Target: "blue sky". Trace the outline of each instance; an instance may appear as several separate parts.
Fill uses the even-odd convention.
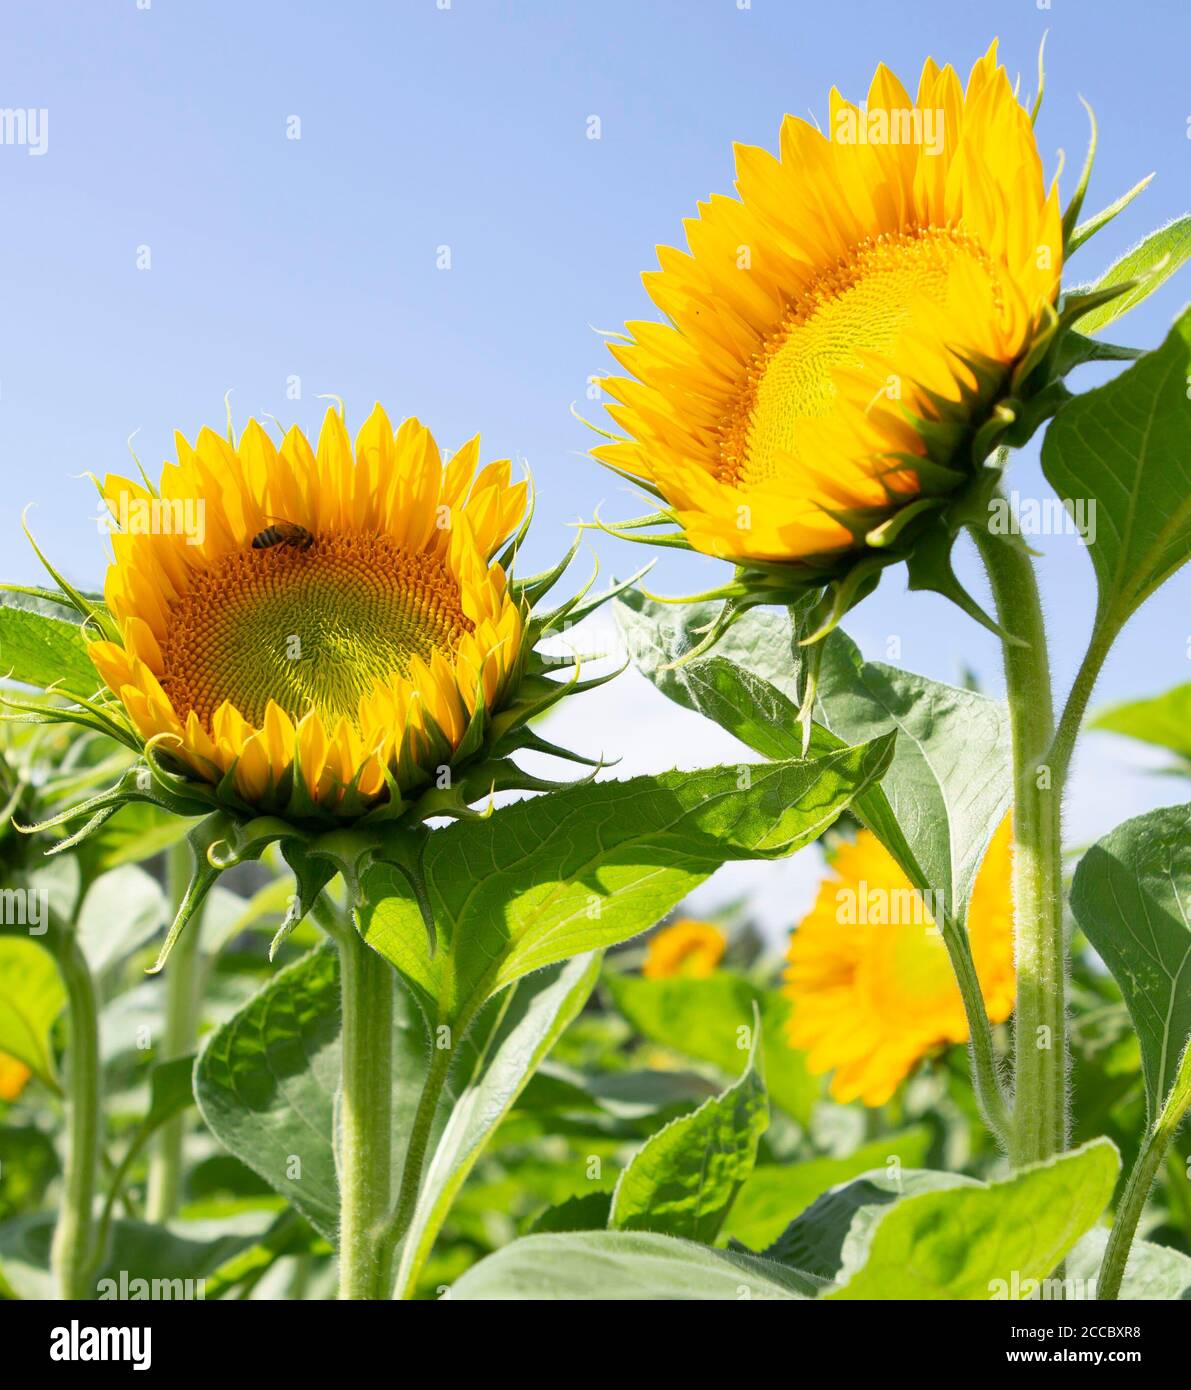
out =
[[[172,432],[220,424],[229,387],[238,424],[255,412],[316,428],[326,392],[343,396],[351,426],[380,398],[394,417],[417,412],[449,448],[480,429],[486,457],[518,455],[532,464],[541,496],[529,563],[549,561],[569,540],[563,525],[604,500],[606,515],[631,515],[636,503],[582,456],[592,441],[569,407],[594,415],[586,380],[610,364],[596,332],[653,313],[639,283],[657,244],[681,241],[681,222],[710,191],[731,191],[733,140],[774,147],[782,113],[824,115],[831,84],[857,99],[883,59],[912,87],[926,53],[965,70],[996,34],[1008,66],[1032,92],[1038,40],[1049,27],[1047,99],[1038,133],[1049,172],[1065,148],[1067,197],[1087,145],[1080,92],[1096,107],[1102,138],[1088,210],[1104,205],[1152,169],[1158,176],[1141,200],[1079,255],[1070,278],[1089,278],[1143,234],[1189,205],[1191,8],[1181,0],[1079,0],[820,5],[736,0],[509,0],[406,0],[385,4],[61,0],[48,6],[10,6],[0,56],[0,107],[49,111],[46,154],[0,144],[6,247],[0,344],[0,461],[6,578],[38,578],[16,524],[27,501],[38,537],[76,581],[95,585],[103,574],[93,490],[75,474],[127,469],[127,435],[152,471],[172,450]],[[968,663],[995,689],[1000,666],[994,643],[939,599],[905,593],[896,575],[852,617],[850,628],[871,657],[899,636],[902,664],[948,680]],[[1102,699],[1152,693],[1187,678],[1191,572],[1184,572],[1131,624],[1103,676]],[[611,752],[628,743],[632,768],[683,753],[695,763],[723,750],[632,683],[581,718]],[[1144,762],[1127,744],[1098,735],[1082,760],[1071,832],[1082,838],[1147,805],[1180,797],[1177,785],[1135,772]],[[1068,679],[1081,653],[1092,586],[1090,563],[1073,537],[1043,541],[1042,572],[1060,682]],[[1118,339],[1153,346],[1189,293],[1178,281],[1124,321]],[[707,561],[666,556],[650,584],[663,592],[705,586],[724,572]],[[1027,495],[1045,495],[1033,449],[1016,459],[1011,483]],[[599,542],[604,569],[623,573],[640,560],[635,547]],[[137,269],[138,247],[149,247],[151,269]],[[292,376],[301,378],[301,400],[286,399]]]

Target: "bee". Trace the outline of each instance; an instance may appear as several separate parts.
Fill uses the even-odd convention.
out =
[[[275,518],[272,524],[253,537],[251,544],[253,549],[264,550],[280,545],[303,551],[308,550],[314,542],[315,536],[305,528],[295,523]]]

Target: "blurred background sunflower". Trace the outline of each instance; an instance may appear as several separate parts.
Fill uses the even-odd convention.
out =
[[[961,998],[942,937],[926,904],[870,830],[860,830],[854,840],[838,843],[831,857],[831,875],[822,881],[814,906],[790,937],[784,992],[793,1005],[787,1035],[791,1045],[807,1052],[807,1066],[814,1075],[831,1071],[830,1094],[840,1103],[858,1099],[870,1107],[883,1105],[923,1058],[945,1044],[965,1042],[969,1035]],[[993,838],[976,881],[967,918],[967,931],[989,1018],[994,1024],[1008,1020],[1014,1006],[1013,923],[1010,821],[1004,821]]]

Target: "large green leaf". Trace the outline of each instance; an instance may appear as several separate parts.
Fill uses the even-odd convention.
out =
[[[1118,703],[1099,712],[1089,722],[1088,727],[1120,734],[1173,751],[1182,758],[1191,762],[1191,681],[1152,698]]]
[[[1066,403],[1055,417],[1043,443],[1042,462],[1047,479],[1062,498],[1089,501],[1094,505],[1087,543],[1098,583],[1097,627],[1114,636],[1138,607],[1191,556],[1191,405],[1186,384],[1191,375],[1191,313],[1189,309],[1177,320],[1162,346],[1138,360],[1117,378]]]
[[[335,1097],[340,1071],[340,1008],[337,955],[333,948],[323,946],[274,976],[241,1011],[211,1035],[199,1057],[194,1076],[195,1097],[205,1122],[223,1145],[285,1197],[328,1239],[334,1239],[338,1223],[338,1193],[333,1142]]]
[[[952,920],[962,925],[973,883],[989,841],[1012,801],[1007,715],[999,702],[879,663],[864,662],[853,642],[838,629],[825,639],[818,687],[820,723],[813,728],[812,752],[898,733],[892,763],[880,782],[855,796],[851,810],[877,835],[917,889],[941,893]],[[786,610],[754,610],[748,615],[755,640],[747,647],[717,644],[714,656],[668,670],[667,664],[690,645],[715,610],[705,603],[676,610],[632,594],[617,602],[616,611],[639,669],[675,702],[708,716],[767,758],[787,757],[800,745],[795,706],[797,657],[789,654],[796,627]]]
[[[760,1138],[768,1126],[769,1115],[764,1083],[757,1067],[759,1012],[755,1017],[745,1069],[737,1082],[690,1114],[674,1120],[651,1137],[622,1172],[614,1192],[609,1222],[612,1229],[653,1231],[713,1244],[740,1188],[754,1168]]]
[[[336,950],[326,943],[278,973],[246,1005],[208,1039],[195,1067],[194,1093],[205,1122],[227,1148],[293,1204],[320,1233],[333,1243],[337,1234],[339,1201],[334,1142],[334,1113],[341,1066],[339,964]],[[408,1133],[426,1069],[430,1043],[423,1017],[405,989],[395,990],[393,1060],[394,1190],[398,1179]]]
[[[1127,1266],[1118,1297],[1121,1301],[1144,1300],[1191,1300],[1191,1258],[1172,1248],[1135,1239],[1130,1248]],[[1109,1233],[1107,1229],[1099,1227],[1090,1231],[1076,1245],[1065,1262],[1065,1277],[1074,1282],[1069,1297],[1095,1298],[1094,1286],[1099,1277]]]
[[[1150,1117],[1158,1116],[1191,1033],[1191,804],[1158,809],[1124,823],[1086,852],[1075,871],[1071,895],[1072,910],[1078,923],[1120,986],[1140,1041]]]
[[[483,820],[459,822],[430,835],[422,862],[425,887],[443,949],[428,958],[420,910],[401,872],[383,864],[368,873],[362,927],[366,940],[404,973],[440,1019],[468,1019],[485,999],[528,972],[581,953],[618,943],[650,927],[726,860],[781,858],[815,839],[854,798],[879,779],[889,764],[893,737],[806,760],[650,776],[578,787],[504,807]]]
[[[818,1283],[776,1263],[655,1233],[611,1231],[574,1233],[531,1235],[510,1244],[468,1270],[450,1289],[450,1299],[555,1301],[566,1300],[786,1300],[814,1297]]]
[[[98,976],[141,947],[161,929],[169,913],[162,888],[153,877],[133,864],[126,864],[98,878],[88,888],[79,913],[78,928],[79,939],[91,971]]]
[[[17,936],[0,936],[0,1050],[18,1059],[47,1084],[56,1087],[57,1079],[51,1040],[51,1030],[66,1001],[66,992],[55,962],[50,954],[35,941]]]
[[[729,971],[718,971],[707,979],[676,978],[652,980],[636,975],[607,973],[605,981],[619,1010],[638,1031],[657,1044],[713,1066],[727,1076],[734,1075],[740,1066],[742,1030],[751,1028],[753,1007],[761,1010],[763,1070],[770,1099],[802,1124],[809,1122],[811,1109],[821,1090],[820,1082],[806,1071],[804,1054],[791,1048],[785,1039],[790,1003],[775,990],[766,990]]]
[[[863,1144],[846,1158],[818,1158],[794,1163],[768,1164],[755,1168],[738,1194],[725,1227],[726,1234],[753,1250],[764,1251],[782,1236],[799,1215],[827,1191],[873,1169],[896,1163],[898,1173],[915,1168],[924,1162],[931,1143],[931,1131],[923,1125]],[[805,1269],[795,1259],[784,1261]]]
[[[448,1118],[428,1161],[411,1226],[403,1242],[397,1277],[397,1296],[410,1296],[454,1199],[495,1130],[557,1039],[584,1007],[601,969],[599,955],[590,953],[556,965],[517,982],[486,1007],[469,1034],[454,1067]]]
[[[850,1300],[980,1300],[1019,1297],[1022,1285],[1048,1276],[1102,1214],[1112,1194],[1121,1163],[1112,1141],[1102,1138],[1045,1163],[1026,1167],[1005,1181],[960,1186],[908,1196],[891,1205],[872,1227],[862,1249],[846,1251],[840,1286],[829,1297]]]
[[[835,1281],[846,1263],[855,1269],[862,1261],[872,1229],[889,1207],[905,1197],[952,1188],[978,1185],[974,1179],[959,1174],[927,1170],[873,1170],[824,1193],[793,1220],[771,1245],[762,1252],[764,1256],[827,1281]]]
[[[898,832],[876,823],[871,825],[915,886],[941,893],[949,916],[962,925],[975,881],[989,843],[1012,804],[1012,782],[1008,718],[1004,705],[972,691],[956,688],[880,663],[864,661],[854,643],[837,629],[826,640],[819,680],[820,705],[827,728],[846,741],[870,739],[895,729],[898,736],[893,761],[882,783]]]
[[[1076,320],[1081,334],[1092,334],[1108,326],[1150,295],[1175,273],[1191,255],[1191,215],[1184,215],[1154,231],[1119,259],[1092,285],[1078,287],[1077,291],[1106,289],[1134,279],[1142,282],[1120,296],[1088,311]]]
[[[0,677],[43,688],[53,686],[64,694],[92,696],[102,684],[88,653],[78,619],[71,618],[67,609],[27,595],[0,591]]]

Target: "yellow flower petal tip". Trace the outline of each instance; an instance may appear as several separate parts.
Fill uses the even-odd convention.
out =
[[[950,467],[1007,394],[1013,371],[1052,330],[1063,261],[1063,226],[1056,188],[1046,188],[1031,119],[996,59],[995,44],[975,66],[965,89],[953,69],[927,61],[914,98],[884,66],[878,69],[864,102],[854,106],[833,91],[825,131],[788,115],[781,128],[779,158],[753,147],[736,147],[737,197],[713,196],[686,225],[689,252],[660,248],[660,270],[644,276],[648,292],[669,323],[631,323],[629,341],[608,346],[629,377],[605,381],[620,438],[592,450],[597,458],[656,494],[693,549],[740,564],[837,563],[906,504],[924,495],[954,491],[971,465]]]
[[[642,973],[647,979],[690,978],[709,978],[721,964],[726,945],[726,934],[712,922],[683,918],[656,932],[648,942]]]
[[[783,988],[792,1005],[787,1041],[805,1053],[813,1074],[833,1072],[829,1093],[839,1102],[858,1100],[870,1107],[885,1104],[922,1058],[944,1044],[966,1042],[968,1030],[960,993],[952,973],[946,947],[930,913],[931,902],[916,892],[872,832],[863,829],[854,840],[839,847],[832,860],[833,874],[821,884],[814,907],[791,936]],[[1012,930],[1011,825],[1007,818],[995,833],[977,878],[966,919],[972,952],[988,1015],[994,1023],[1006,1021],[1013,1009],[1015,989]]]

